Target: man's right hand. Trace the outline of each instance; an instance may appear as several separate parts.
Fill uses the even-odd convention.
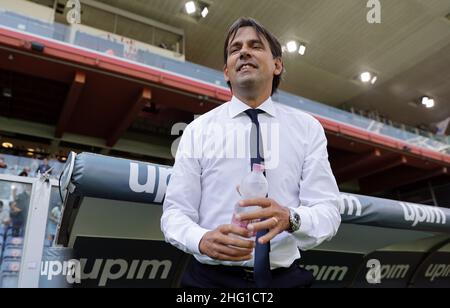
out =
[[[252,253],[255,243],[253,240],[247,240],[237,237],[236,235],[246,238],[251,237],[251,231],[233,224],[225,224],[227,225],[222,225],[212,231],[207,232],[202,238],[199,244],[199,249],[201,253],[214,259],[226,261],[244,261],[252,259]]]

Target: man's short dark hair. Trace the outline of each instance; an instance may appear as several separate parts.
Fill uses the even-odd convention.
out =
[[[225,41],[224,48],[224,64],[227,65],[228,53],[228,48],[229,42],[233,40],[236,35],[238,30],[243,27],[253,27],[258,35],[258,36],[262,35],[268,42],[274,59],[278,58],[282,59],[282,48],[280,43],[277,38],[259,23],[255,20],[251,18],[240,18],[234,22],[228,31]],[[272,95],[276,92],[281,81],[282,72],[278,75],[274,75],[272,86]],[[228,85],[231,90],[231,84],[228,80]]]

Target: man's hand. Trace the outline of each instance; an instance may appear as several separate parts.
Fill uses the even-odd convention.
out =
[[[246,227],[251,231],[257,232],[261,230],[268,229],[269,231],[267,234],[259,238],[259,243],[264,244],[268,242],[278,234],[290,228],[290,219],[289,221],[290,214],[289,209],[280,205],[274,200],[267,198],[256,198],[254,199],[248,199],[240,201],[240,206],[244,207],[249,206],[259,206],[263,209],[237,215],[236,216],[237,219],[243,221],[250,220],[264,220],[260,222],[250,224]]]
[[[238,235],[242,237],[249,238],[252,232],[236,225],[226,224],[227,225],[222,225],[212,231],[207,232],[202,238],[199,244],[199,248],[200,252],[214,259],[226,261],[241,261],[250,260],[252,257],[252,251],[255,246],[255,242],[251,240],[245,240],[237,237],[234,235]]]

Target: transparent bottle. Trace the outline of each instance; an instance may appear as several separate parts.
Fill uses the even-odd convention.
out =
[[[268,183],[266,178],[263,173],[264,171],[264,166],[260,164],[253,164],[251,172],[246,176],[242,180],[239,189],[241,195],[241,199],[266,198],[268,191]],[[261,209],[259,205],[251,206],[241,207],[238,202],[235,207],[231,223],[239,226],[245,228],[251,223],[258,222],[258,220],[246,221],[239,221],[234,217],[238,214],[245,213]],[[252,237],[256,236],[252,233]]]

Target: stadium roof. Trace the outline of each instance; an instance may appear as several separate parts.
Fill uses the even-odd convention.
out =
[[[138,1],[116,0],[96,0],[111,6],[141,15],[185,30],[186,40],[186,60],[221,70],[223,64],[222,55],[223,41],[227,29],[234,20],[241,16],[253,16],[275,33],[284,44],[291,38],[307,42],[307,54],[303,57],[285,56],[287,73],[281,88],[289,92],[331,105],[338,106],[344,103],[355,108],[375,110],[395,121],[415,126],[424,123],[438,122],[450,116],[450,22],[446,17],[450,12],[450,2],[446,0],[409,0],[381,1],[381,24],[369,24],[366,19],[368,9],[364,0],[341,0],[337,1],[321,0],[252,0],[202,1],[209,4],[209,15],[197,21],[183,12],[185,0],[144,0]],[[373,87],[362,84],[355,79],[364,69],[378,74],[378,83]],[[412,104],[423,95],[433,96],[436,101],[436,107],[429,111]]]

